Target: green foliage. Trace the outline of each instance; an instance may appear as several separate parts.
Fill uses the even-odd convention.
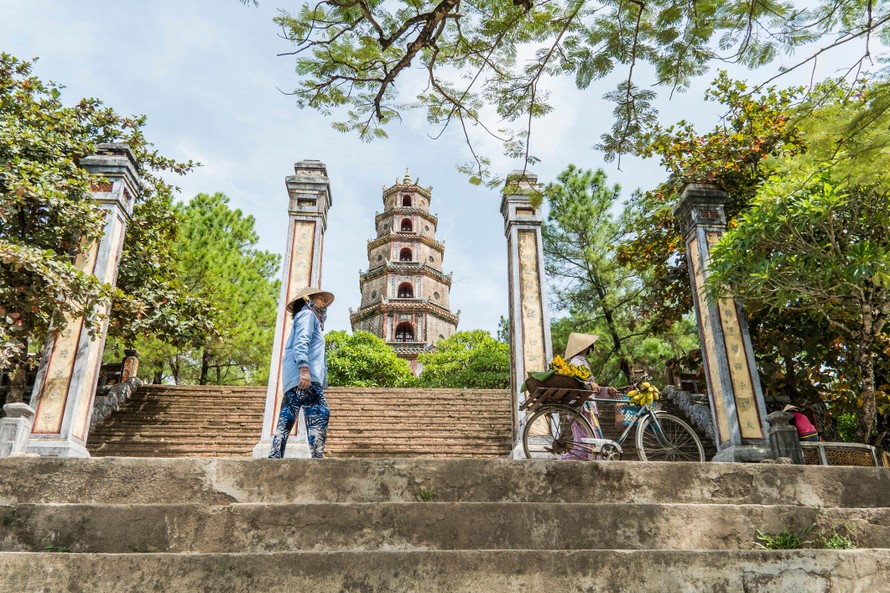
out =
[[[890,237],[885,230],[890,227],[890,193],[867,187],[840,188],[827,171],[803,182],[796,173],[777,176],[762,186],[761,192],[733,230],[729,231],[714,248],[708,287],[714,294],[725,293],[724,286],[732,286],[733,293],[753,306],[766,308],[776,316],[791,312],[806,313],[822,319],[842,337],[848,362],[839,369],[853,373],[861,413],[857,438],[863,441],[871,438],[876,426],[876,411],[874,373],[874,347],[890,316]]]
[[[421,487],[418,492],[418,497],[421,502],[432,502],[434,494],[432,487]]]
[[[606,2],[590,0],[557,0],[550,2],[483,0],[468,4],[453,0],[396,0],[388,2],[326,0],[302,3],[297,12],[282,12],[276,21],[293,45],[299,83],[294,92],[300,105],[343,116],[333,123],[336,130],[357,133],[364,141],[385,136],[385,126],[410,107],[425,109],[429,123],[439,129],[459,123],[470,147],[474,161],[464,167],[476,184],[488,178],[489,159],[473,150],[474,130],[482,129],[503,144],[505,154],[529,164],[535,160],[529,150],[533,119],[552,111],[550,83],[559,76],[570,77],[580,90],[617,73],[618,83],[604,94],[614,106],[612,130],[603,136],[600,146],[610,156],[634,150],[655,118],[656,89],[682,93],[714,63],[735,62],[754,70],[803,48],[799,63],[784,64],[780,72],[793,70],[832,48],[853,40],[870,39],[869,56],[886,55],[890,27],[883,9],[868,4],[821,0],[803,8],[790,3],[754,3],[732,0],[679,3],[662,0],[654,2]],[[413,86],[398,84],[418,64],[426,83],[412,103],[395,90]],[[505,130],[487,124],[486,106],[493,106],[500,125],[518,124],[517,129]],[[640,85],[637,79],[640,71],[654,74],[654,85]]]
[[[839,550],[854,549],[856,546],[852,539],[847,535],[839,533],[834,533],[830,535],[820,538],[820,547],[826,549]]]
[[[842,230],[855,209],[861,209],[856,227],[879,236],[886,217],[880,212],[871,221],[865,210],[881,210],[880,195],[887,195],[887,167],[880,165],[888,157],[886,129],[890,122],[883,95],[887,83],[850,87],[837,80],[824,83],[803,96],[801,89],[752,93],[743,84],[720,75],[708,96],[728,106],[722,123],[709,134],[700,134],[684,122],[669,128],[653,126],[648,135],[649,144],[640,154],[660,157],[670,173],[669,180],[651,192],[638,194],[631,200],[628,215],[637,235],[617,248],[622,263],[645,274],[647,298],[640,313],[654,324],[667,325],[691,311],[691,292],[680,231],[672,212],[686,181],[709,180],[731,196],[726,208],[729,229],[739,238],[734,247],[735,277],[723,276],[724,286],[732,286],[735,295],[743,297],[763,387],[767,396],[786,396],[798,403],[816,403],[820,431],[829,438],[839,438],[834,420],[841,414],[864,409],[868,417],[878,409],[878,435],[890,426],[890,419],[880,416],[890,409],[885,389],[878,389],[872,402],[866,360],[857,361],[857,353],[872,352],[874,369],[884,369],[890,353],[884,345],[879,304],[870,338],[858,345],[851,339],[849,319],[842,324],[833,311],[855,309],[855,301],[833,292],[820,299],[787,276],[805,264],[815,273],[796,278],[805,284],[817,282],[830,291],[852,284],[835,284],[825,278],[838,270],[839,261],[817,263],[810,252],[827,242],[808,234],[814,243],[797,252],[793,243],[811,215],[799,212],[793,222],[785,203],[794,192],[813,192],[828,169],[840,196],[854,187],[860,196],[879,202],[856,207],[832,220],[841,243],[861,243],[848,254],[851,279],[857,283],[874,271],[878,293],[883,277],[874,238],[857,236],[858,230]],[[741,220],[768,185],[782,184],[772,201],[776,227],[765,221],[750,237]],[[766,271],[781,270],[786,281],[779,298],[776,286],[765,285]],[[776,248],[757,249],[754,244],[769,233]],[[748,273],[749,290],[735,285]],[[857,438],[865,441],[864,424]],[[807,304],[818,303],[823,312]]]
[[[179,275],[181,254],[177,249],[179,238],[180,215],[174,206],[170,187],[137,204],[128,227],[119,269],[117,286],[119,290],[113,305],[109,330],[112,345],[119,344],[129,347],[139,347],[147,341],[168,345],[174,349],[196,348],[206,343],[214,333],[211,306],[204,295],[195,294],[185,284]]]
[[[570,164],[556,182],[548,185],[544,193],[550,210],[542,230],[545,265],[556,307],[569,311],[569,317],[552,322],[554,352],[561,352],[571,332],[593,333],[600,336],[590,360],[594,378],[603,384],[622,385],[631,383],[631,367],[640,364],[663,367],[667,359],[678,356],[694,346],[694,328],[687,323],[656,327],[637,313],[644,302],[644,284],[639,280],[646,275],[620,265],[614,249],[628,234],[628,227],[613,214],[619,198],[619,186],[607,187],[605,172],[581,170]],[[652,375],[661,376],[661,369]]]
[[[837,430],[840,440],[847,442],[851,442],[854,440],[858,422],[857,415],[853,412],[842,412],[836,420]]]
[[[122,117],[95,99],[84,99],[70,107],[61,103],[61,85],[45,83],[32,75],[32,65],[5,53],[0,54],[0,263],[0,302],[4,303],[0,319],[0,340],[3,344],[0,368],[20,370],[27,362],[28,349],[42,343],[51,324],[61,329],[68,318],[85,316],[88,331],[95,331],[104,319],[96,305],[109,303],[113,296],[116,306],[111,315],[124,310],[129,316],[140,310],[155,309],[158,315],[138,329],[177,336],[181,328],[173,321],[179,313],[177,304],[191,304],[187,319],[179,316],[186,330],[206,323],[201,307],[177,290],[175,283],[166,283],[168,299],[163,302],[149,287],[162,284],[163,267],[146,276],[129,276],[124,272],[116,292],[71,265],[78,256],[86,252],[102,231],[105,216],[92,197],[90,176],[78,165],[83,158],[95,152],[98,143],[114,141],[127,143],[140,164],[143,189],[134,224],[150,229],[169,223],[169,211],[163,208],[174,189],[159,176],[163,172],[182,174],[190,170],[195,163],[178,163],[159,154],[143,135],[144,117]],[[140,215],[149,210],[152,217]]]
[[[459,388],[504,389],[510,387],[510,358],[509,345],[496,340],[485,330],[458,331],[448,338],[436,342],[434,351],[420,354],[418,360],[423,366],[419,381],[422,386],[437,388]]]
[[[787,529],[775,534],[767,534],[757,529],[756,538],[758,547],[769,550],[781,550],[800,549],[806,547],[814,543],[810,540],[805,539],[815,527],[815,523],[810,525],[798,532]]]
[[[229,199],[221,194],[199,194],[187,203],[174,207],[180,228],[175,240],[164,248],[176,254],[174,276],[188,294],[206,304],[206,314],[217,331],[200,334],[200,341],[176,341],[151,337],[135,340],[148,374],[156,374],[164,364],[169,365],[176,383],[261,384],[267,381],[277,309],[280,282],[275,279],[279,264],[279,255],[255,249],[259,238],[254,229],[254,218],[229,207]]]
[[[326,335],[326,349],[328,381],[331,386],[389,387],[405,387],[413,385],[415,381],[407,361],[397,356],[390,346],[377,336],[358,329],[352,336],[345,331],[332,331]]]
[[[649,158],[657,156],[669,173],[669,179],[651,191],[636,193],[629,202],[625,214],[627,227],[634,231],[616,247],[618,262],[641,275],[646,285],[645,298],[640,312],[652,325],[667,328],[692,310],[692,293],[685,261],[685,248],[679,226],[673,214],[683,186],[690,181],[707,181],[728,192],[731,201],[724,208],[731,228],[736,215],[747,207],[762,182],[776,171],[782,157],[798,154],[803,148],[803,141],[796,127],[792,125],[789,110],[798,95],[798,90],[777,90],[773,88],[754,94],[744,83],[732,80],[722,72],[706,94],[706,99],[725,105],[727,112],[709,133],[700,133],[686,120],[665,128],[656,124],[647,131],[645,145],[639,148],[638,154]]]
[[[786,529],[779,533],[769,534],[757,530],[755,538],[757,547],[769,550],[784,550],[808,548],[840,550],[852,549],[856,547],[854,539],[856,528],[850,524],[834,524],[827,528],[816,529],[818,524],[815,522],[799,531]],[[807,539],[811,534],[815,534],[813,538]]]
[[[504,316],[500,316],[498,326],[496,337],[497,341],[504,343],[509,345],[510,341],[510,326],[508,318]]]

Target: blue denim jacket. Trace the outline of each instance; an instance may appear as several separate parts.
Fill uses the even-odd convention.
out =
[[[309,367],[311,382],[320,384],[324,389],[328,386],[327,382],[325,348],[325,342],[318,319],[310,309],[306,307],[298,311],[294,318],[291,332],[285,346],[282,374],[283,389],[285,393],[299,384],[300,368]]]

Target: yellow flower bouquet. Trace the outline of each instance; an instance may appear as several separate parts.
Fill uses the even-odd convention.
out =
[[[572,365],[565,361],[562,356],[557,355],[550,364],[549,368],[557,373],[574,377],[582,381],[584,381],[590,377],[590,371],[586,367],[580,366]]]

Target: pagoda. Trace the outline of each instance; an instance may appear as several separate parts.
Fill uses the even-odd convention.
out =
[[[404,180],[383,188],[384,211],[375,215],[376,237],[367,242],[368,270],[360,273],[361,305],[357,311],[350,310],[350,319],[353,331],[362,330],[379,336],[392,347],[398,356],[408,360],[415,375],[419,374],[421,369],[417,359],[418,354],[430,350],[437,340],[450,337],[456,330],[460,315],[451,312],[449,302],[451,275],[442,272],[444,245],[436,240],[437,217],[429,212],[432,188],[424,188],[415,183],[407,171]]]

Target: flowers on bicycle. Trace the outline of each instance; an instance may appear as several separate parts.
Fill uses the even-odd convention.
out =
[[[550,364],[549,368],[557,373],[574,377],[583,381],[590,377],[590,370],[582,366],[578,366],[567,363],[563,357],[559,355],[557,355]]]
[[[627,395],[634,404],[642,406],[650,405],[659,399],[659,390],[653,385],[648,382],[643,382],[638,389],[633,389],[629,391]]]

